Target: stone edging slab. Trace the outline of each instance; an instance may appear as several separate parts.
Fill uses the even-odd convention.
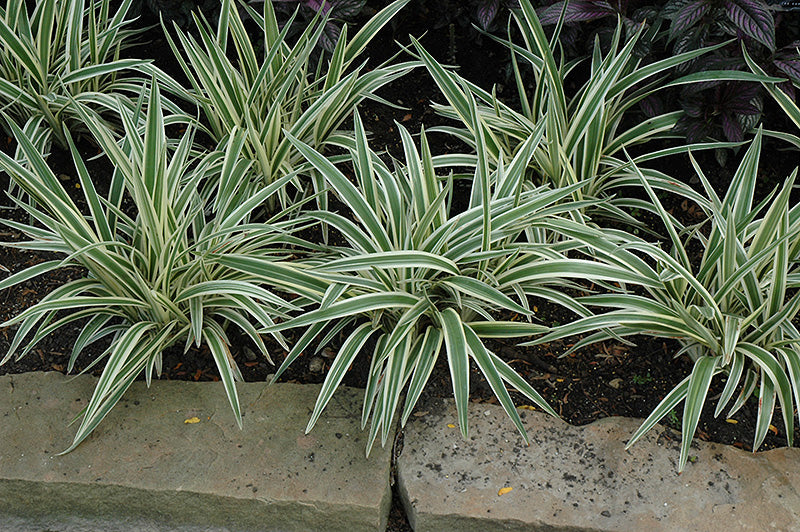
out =
[[[84,530],[86,523],[102,523],[107,530],[274,530],[367,531],[384,530],[391,502],[391,448],[374,447],[368,460],[365,456],[365,434],[360,430],[361,390],[340,388],[310,435],[303,434],[320,386],[309,385],[245,383],[238,386],[244,421],[243,431],[237,428],[221,383],[191,383],[155,380],[149,389],[137,382],[87,441],[66,456],[54,456],[67,447],[75,430],[66,425],[87,403],[97,379],[90,377],[67,378],[57,372],[0,376],[0,522],[14,522],[22,530],[24,523],[74,523],[64,529]]]
[[[608,418],[577,428],[539,412],[520,411],[532,444],[528,448],[499,406],[470,404],[470,440],[464,441],[460,435],[453,401],[435,399],[417,408],[428,413],[405,426],[403,449],[396,465],[398,488],[415,532],[478,531],[671,531],[684,530],[721,531],[800,531],[800,448],[780,449],[754,454],[728,446],[697,441],[692,445],[691,460],[682,474],[677,473],[680,434],[659,425],[626,452],[623,447],[641,421],[625,418]]]
[[[85,405],[96,381],[89,376],[71,380],[56,372],[0,376],[0,523],[15,530],[108,531],[314,530],[379,531],[385,528],[390,502],[391,450],[375,446],[369,459],[364,458],[365,436],[360,429],[361,391],[341,388],[310,435],[303,434],[319,386],[240,384],[245,430],[237,429],[221,384],[155,381],[150,389],[138,382],[88,440],[67,456],[54,456],[69,444],[72,432],[66,425]],[[420,407],[405,429],[404,447],[397,463],[398,487],[415,531],[561,530],[566,531],[778,530],[800,532],[800,449],[780,449],[754,455],[731,447],[695,441],[685,473],[678,475],[679,434],[660,426],[626,452],[623,446],[640,422],[624,418],[609,418],[578,428],[537,412],[521,411],[532,442],[527,448],[499,406],[470,404],[470,440],[461,440],[452,401],[433,399]]]

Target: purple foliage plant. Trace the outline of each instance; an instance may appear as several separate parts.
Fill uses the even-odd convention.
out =
[[[326,24],[319,42],[320,48],[332,53],[341,32],[341,24],[353,21],[359,15],[367,0],[272,0],[276,10],[286,13],[292,13],[297,9],[303,19],[307,22],[319,14],[326,18]]]

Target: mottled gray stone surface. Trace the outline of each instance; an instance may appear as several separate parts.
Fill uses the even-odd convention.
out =
[[[108,530],[310,530],[373,531],[385,528],[391,499],[390,479],[391,451],[375,446],[368,460],[365,456],[365,434],[359,429],[361,391],[340,388],[310,435],[303,433],[320,387],[309,385],[249,383],[238,386],[244,421],[243,431],[237,427],[221,383],[196,383],[155,381],[149,389],[137,382],[84,444],[65,456],[54,456],[69,445],[75,429],[66,425],[87,404],[97,379],[89,377],[69,379],[55,372],[0,376],[0,523],[14,523],[15,530],[62,522],[64,530],[82,530],[99,522]],[[195,416],[198,423],[184,423]]]
[[[532,442],[528,448],[499,406],[470,404],[470,440],[464,441],[455,425],[458,421],[452,401],[435,400],[417,409],[430,412],[409,422],[405,430],[403,450],[397,465],[399,489],[415,532],[436,531],[644,531],[800,531],[800,449],[780,449],[753,455],[732,447],[696,441],[692,446],[692,460],[680,476],[677,472],[680,434],[659,425],[627,451],[623,448],[640,421],[626,418],[607,418],[583,427],[574,427],[539,412],[520,411]],[[514,488],[500,495],[501,488]]]

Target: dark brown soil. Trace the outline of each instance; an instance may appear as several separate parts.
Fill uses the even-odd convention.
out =
[[[675,358],[676,343],[640,337],[633,348],[607,341],[562,358],[568,346],[562,342],[533,347],[519,347],[511,343],[496,342],[489,346],[528,380],[567,422],[580,425],[608,416],[646,417],[661,399],[692,370],[692,363],[686,356]],[[381,96],[405,108],[394,109],[368,102],[359,109],[372,134],[372,146],[400,154],[396,121],[413,132],[444,122],[429,108],[430,101],[444,101],[423,69],[419,69],[381,92]],[[418,18],[406,16],[401,27],[385,31],[374,47],[379,59],[385,59],[394,39],[407,42],[406,34],[425,35],[421,40],[429,51],[446,63],[454,54],[464,76],[486,87],[503,80],[504,52],[486,38],[479,49],[473,45],[473,36],[460,31],[453,35],[447,27],[432,31]],[[47,338],[21,360],[13,360],[0,367],[0,374],[47,370],[65,371],[79,328],[77,324]],[[732,418],[713,419],[713,400],[703,413],[697,434],[699,438],[751,450],[757,408],[753,400]],[[0,322],[13,317],[58,286],[84,274],[79,268],[68,268],[37,278],[0,294]],[[184,353],[179,347],[164,354],[162,378],[201,381],[220,379],[209,351],[203,347]],[[321,383],[331,360],[322,354],[306,353],[281,377],[284,382]],[[263,382],[277,369],[242,340],[235,355],[246,381]],[[53,255],[0,246],[0,264],[13,273],[44,260],[52,260]],[[767,142],[764,150],[774,150],[763,157],[765,164],[762,195],[791,172],[786,157],[776,153],[774,144]],[[49,160],[55,171],[80,199],[74,169],[67,154],[54,151]],[[446,364],[441,359],[424,393],[431,396],[451,396],[452,390]],[[700,154],[702,167],[709,170],[710,178],[724,190],[736,163],[720,168],[709,154]],[[482,376],[473,368],[470,395],[477,404],[497,401]],[[345,385],[363,387],[370,360],[365,352],[347,374]],[[545,324],[554,324],[571,320],[571,316],[555,306],[541,305],[536,316]],[[445,153],[460,149],[458,143],[441,135],[430,135],[433,153]],[[782,425],[778,423],[772,426],[761,449],[786,445]],[[103,352],[104,346],[98,344],[79,356],[75,370],[79,372]],[[398,504],[394,504],[389,531],[411,530]],[[101,187],[111,171],[102,160],[95,160],[90,166]],[[0,358],[6,353],[16,328],[0,328]],[[696,215],[690,204],[675,199],[672,211],[688,219]],[[287,354],[275,341],[267,343],[273,360],[278,366]],[[165,49],[158,29],[151,31],[152,43],[144,52]],[[682,412],[678,409],[662,421],[679,431]],[[0,240],[8,242],[20,241],[21,235],[7,228],[0,230]],[[5,207],[0,216],[25,221],[23,212]],[[679,176],[688,181],[692,173],[686,160],[678,163],[686,170]],[[97,154],[91,145],[84,142],[81,147],[86,157]],[[717,381],[709,396],[719,394],[724,383]],[[174,61],[162,67],[174,72]],[[518,405],[527,404],[523,398],[514,396]],[[153,53],[158,60],[169,54]],[[795,441],[800,441],[800,432],[796,431]],[[0,186],[6,188],[5,175]],[[330,347],[335,353],[337,342]]]

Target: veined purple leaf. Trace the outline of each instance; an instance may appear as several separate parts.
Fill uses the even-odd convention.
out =
[[[738,115],[737,118],[745,131],[753,130],[758,125],[762,118],[763,114],[763,97],[760,95],[751,102],[758,110],[758,114],[748,115]]]
[[[305,0],[304,4],[308,7],[315,11],[319,11],[323,4],[324,0],[320,1],[321,0]]]
[[[682,108],[688,117],[695,118],[700,118],[703,114],[703,101],[696,99],[690,99],[682,102]]]
[[[735,101],[726,103],[726,111],[727,111],[733,114],[745,116],[755,116],[760,114],[761,110],[757,107],[748,101],[740,101]]]
[[[800,60],[775,60],[774,64],[778,69],[789,77],[793,81],[800,84]]]
[[[353,19],[361,12],[367,0],[328,0],[328,2],[332,4],[331,15],[336,18],[343,19]]]
[[[702,47],[705,44],[700,26],[694,28],[690,28],[679,36],[674,45],[673,51],[676,55]]]
[[[692,2],[694,0],[669,0],[660,7],[660,14],[666,18],[671,18],[681,9],[687,4]]]
[[[715,20],[716,28],[722,31],[724,35],[732,36],[740,40],[747,36],[735,23],[728,18],[722,16],[725,14],[723,10]],[[749,36],[747,40],[753,40]]]
[[[319,44],[325,51],[331,52],[334,50],[342,29],[337,25],[329,21],[326,25],[319,38]]]
[[[639,23],[628,17],[622,17],[621,20],[626,32],[626,37],[629,39],[639,28],[641,23]]]
[[[674,132],[686,134],[690,125],[693,121],[687,116],[683,114],[676,122],[673,128]]]
[[[649,118],[657,116],[664,113],[664,103],[662,99],[654,94],[651,94],[644,98],[639,105],[644,114]]]
[[[745,34],[763,44],[771,50],[775,50],[775,30],[773,17],[769,11],[763,3],[757,0],[726,0],[725,4],[726,12],[729,18],[736,26],[740,30]]]
[[[651,24],[658,19],[660,14],[659,10],[651,6],[646,6],[635,10],[630,17],[630,19],[637,23],[643,23]]]
[[[697,94],[712,88],[717,87],[725,82],[718,80],[713,81],[709,81],[692,83],[687,85],[681,90],[681,94],[685,96]]]
[[[739,58],[730,58],[715,54],[703,58],[697,62],[697,70],[701,71],[716,70],[743,70],[744,66]],[[682,90],[683,95],[695,94],[726,83],[726,82],[718,80],[712,80],[710,81],[698,82],[685,85]]]
[[[481,0],[478,6],[476,15],[479,23],[484,30],[487,30],[494,19],[499,9],[499,0]]]
[[[796,102],[796,92],[793,84],[789,81],[777,84],[777,87],[785,93],[791,100]]]
[[[676,123],[673,130],[678,133],[682,133],[685,135],[688,142],[693,143],[701,141],[708,137],[710,132],[710,126],[704,121],[693,119],[687,116],[682,116]]]
[[[569,23],[596,20],[614,14],[615,10],[608,2],[604,1],[582,0],[574,0],[568,2],[564,17],[564,22]],[[564,7],[564,2],[560,1],[543,9],[539,14],[540,22],[544,25],[553,24],[557,23]]]
[[[761,89],[760,85],[752,83],[732,83],[725,88],[721,97],[725,101],[721,102],[725,113],[736,115],[740,118],[757,116],[761,114],[761,108],[756,103]]]
[[[578,49],[581,37],[581,31],[579,26],[575,24],[569,24],[562,27],[562,29],[559,40],[562,45],[573,55],[577,55],[583,51]]]
[[[744,134],[742,126],[739,123],[732,115],[726,113],[721,116],[723,133],[728,140],[734,142],[741,142],[744,138]]]
[[[689,3],[675,13],[672,19],[669,31],[669,40],[673,40],[675,37],[691,27],[707,13],[710,7],[708,3],[704,0],[697,0]]]
[[[738,83],[734,82],[732,87],[735,92],[737,99],[742,100],[750,101],[758,97],[761,90],[761,84],[746,82]]]

